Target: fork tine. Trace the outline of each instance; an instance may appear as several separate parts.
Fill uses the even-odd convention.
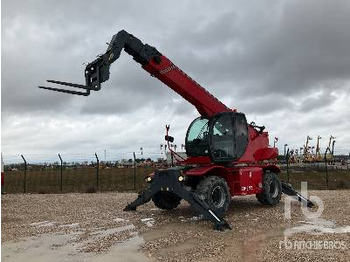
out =
[[[101,89],[97,87],[92,87],[80,84],[70,83],[71,82],[66,82],[55,80],[45,80],[48,82],[56,84],[68,86],[78,88],[84,89],[97,91]]]
[[[71,83],[67,82],[60,81],[54,80],[48,80],[46,81],[52,83],[56,84],[68,86],[78,88],[86,89],[90,89],[90,88],[84,85]]]
[[[43,86],[38,86],[38,88],[54,91],[60,92],[63,93],[78,95],[88,96],[90,93],[90,89],[86,89],[86,92],[82,92],[69,90],[58,88],[49,87]]]

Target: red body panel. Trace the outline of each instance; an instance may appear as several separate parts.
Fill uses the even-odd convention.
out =
[[[255,156],[254,156],[257,161],[261,161],[271,159],[276,159],[278,155],[278,152],[276,148],[260,148],[262,149],[258,149],[255,153]]]
[[[185,99],[196,107],[199,113],[203,116],[211,116],[218,113],[223,112],[228,112],[233,111],[208,92],[207,90],[202,87],[185,73],[171,62],[169,59],[162,55],[161,60],[162,62],[159,64],[152,60],[146,65],[143,68],[179,94]]]
[[[269,143],[268,134],[267,132],[263,132],[261,133],[256,130],[251,126],[249,126],[248,131],[249,136],[248,139],[248,145],[244,154],[238,161],[238,163],[252,163],[259,162],[265,160],[275,159],[277,157],[278,153],[278,152],[277,148],[269,148]]]
[[[228,171],[225,167],[216,165],[211,165],[213,166],[202,166],[193,168],[187,171],[186,174],[188,176],[201,176],[214,173],[215,175],[222,176],[226,175]]]
[[[233,180],[234,184],[233,185],[229,185],[230,188],[233,187],[233,194],[231,195],[239,195],[256,194],[261,192],[262,190],[262,179],[263,169],[260,167],[244,167],[233,172]]]
[[[214,175],[219,176],[224,178],[229,187],[231,195],[243,195],[256,194],[261,193],[262,189],[262,176],[266,168],[274,172],[279,173],[279,168],[274,165],[251,166],[235,167],[226,167],[215,165],[211,166],[204,166],[196,167],[185,172],[184,174],[187,176],[201,176]]]
[[[181,165],[185,165],[200,164],[209,165],[207,164],[212,164],[211,159],[210,161],[210,157],[206,156],[201,156],[197,157],[189,157],[185,160],[180,162]]]

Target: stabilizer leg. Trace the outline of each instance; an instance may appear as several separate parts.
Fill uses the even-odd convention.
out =
[[[215,230],[224,231],[222,230],[228,229],[232,230],[231,226],[220,216],[213,211],[206,203],[197,196],[197,194],[190,190],[182,186],[181,187],[177,187],[174,191],[177,195],[186,200],[195,210],[203,215],[205,219],[211,220],[214,224],[214,226]]]
[[[293,188],[290,184],[283,182],[281,182],[282,186],[282,191],[283,193],[292,197],[298,200],[299,202],[304,203],[310,208],[315,206],[311,201],[303,196]]]
[[[153,195],[160,191],[170,191],[176,194],[181,198],[185,200],[198,212],[203,215],[205,219],[211,220],[214,224],[216,230],[232,229],[230,225],[220,216],[213,211],[204,201],[193,192],[191,188],[185,186],[180,182],[178,180],[179,174],[179,170],[175,169],[169,169],[162,171],[156,171],[154,178],[149,188],[139,194],[138,198],[124,208],[124,211],[135,211],[137,207],[148,202],[152,199]]]
[[[124,209],[124,211],[136,211],[136,208],[139,206],[144,204],[148,202],[152,199],[153,195],[157,193],[160,189],[161,188],[156,188],[156,186],[155,184],[151,184],[151,186],[145,190],[140,193],[139,194],[136,200],[135,200],[127,205]]]

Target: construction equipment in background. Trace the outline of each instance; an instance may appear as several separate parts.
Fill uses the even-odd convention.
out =
[[[317,162],[322,162],[323,160],[323,159],[320,149],[320,140],[323,138],[319,135],[318,134],[317,139],[316,150],[314,160]]]
[[[197,109],[200,115],[190,125],[187,131],[185,148],[188,159],[183,159],[169,146],[175,139],[168,134],[171,127],[167,126],[165,139],[169,149],[177,162],[177,166],[167,169],[157,170],[145,179],[151,184],[139,195],[136,200],[126,206],[125,210],[135,210],[139,206],[151,200],[161,209],[170,210],[176,208],[180,203],[181,199],[185,199],[192,207],[214,223],[216,229],[221,230],[232,227],[222,218],[230,206],[231,196],[248,195],[256,195],[258,201],[264,205],[273,206],[279,203],[282,192],[295,196],[297,193],[279,179],[280,168],[275,164],[279,149],[269,147],[268,132],[265,131],[265,126],[258,126],[254,122],[248,123],[244,114],[229,108],[207,91],[155,48],[143,43],[137,38],[123,30],[114,35],[105,53],[85,67],[85,85],[49,80],[48,82],[80,89],[84,91],[70,90],[59,88],[40,86],[40,88],[70,94],[88,96],[91,91],[97,91],[101,89],[101,84],[109,79],[110,65],[118,59],[123,49],[151,75],[161,81],[180,95]],[[298,197],[299,201],[305,202],[303,198]]]
[[[303,147],[302,147],[295,149],[291,149],[290,152],[290,162],[293,163],[302,163],[304,158],[302,153]]]
[[[336,140],[333,140],[332,142],[332,146],[331,150],[332,158],[334,157],[334,152],[335,144]]]
[[[290,163],[296,163],[297,159],[298,152],[297,148],[296,150],[292,149],[291,149],[289,153],[289,159]]]
[[[301,148],[295,149],[294,158],[293,160],[295,160],[291,163],[302,163],[303,161],[303,147],[299,147]]]
[[[289,163],[301,163],[303,159],[303,156],[299,154],[299,149],[290,149],[288,148],[287,152],[289,153],[285,155],[287,156],[285,157],[288,157]]]
[[[308,162],[313,162],[314,158],[310,150],[312,148],[309,145],[309,141],[313,139],[313,138],[308,135],[306,141],[306,142],[303,149],[303,162],[310,163]]]
[[[334,138],[331,134],[330,136],[328,146],[326,150],[325,155],[327,162],[332,162],[334,159],[334,150],[335,144],[336,140],[335,142],[335,136]]]

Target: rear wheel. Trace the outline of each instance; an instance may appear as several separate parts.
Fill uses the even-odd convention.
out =
[[[161,209],[167,210],[171,210],[175,208],[180,204],[181,198],[175,194],[171,192],[165,191],[158,191],[152,198],[152,200],[157,207]]]
[[[209,206],[213,211],[219,215],[224,215],[227,211],[229,207],[231,198],[230,192],[226,181],[222,178],[215,176],[209,176],[200,181],[197,187],[196,192]]]
[[[278,177],[275,173],[271,173],[269,172],[263,174],[262,188],[263,190],[261,193],[256,195],[258,201],[264,205],[268,205],[273,206],[279,203],[279,202],[281,198],[282,190],[281,183]]]

